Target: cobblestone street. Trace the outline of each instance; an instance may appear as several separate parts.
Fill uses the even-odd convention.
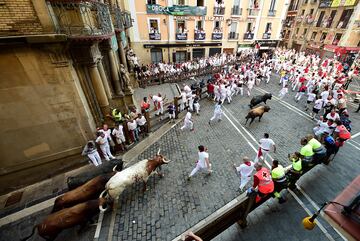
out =
[[[109,240],[108,233],[112,234],[112,240],[171,240],[239,195],[239,179],[232,166],[233,162],[239,164],[245,155],[254,158],[256,154],[252,146],[256,146],[256,141],[262,137],[264,132],[268,132],[277,145],[277,154],[271,153],[271,157],[278,159],[284,165],[288,165],[287,154],[300,149],[299,139],[311,131],[315,123],[300,112],[274,98],[267,103],[271,108],[270,113],[265,113],[260,124],[256,119],[250,127],[244,125],[250,98],[236,96],[231,104],[224,104],[224,115],[221,122],[214,122],[209,126],[208,121],[213,113],[213,102],[206,100],[202,100],[200,116],[193,116],[195,131],[180,130],[181,122],[168,131],[159,141],[139,153],[138,160],[151,157],[161,148],[161,153],[167,156],[172,162],[162,167],[165,177],[152,176],[148,182],[148,190],[143,194],[141,184],[129,188],[121,195],[119,208],[115,211],[114,230],[110,230],[111,212],[106,213],[99,240]],[[249,215],[249,227],[241,231],[236,224],[214,239],[216,240],[329,240],[318,226],[311,232],[304,229],[300,221],[307,215],[305,211],[292,196],[288,195],[288,202],[280,206],[275,200],[270,200]],[[329,166],[319,165],[303,177],[299,183],[303,191],[318,205],[333,198],[360,172],[359,145],[354,141],[352,146],[347,143],[340,151],[333,162]],[[0,229],[0,240],[16,240],[29,234],[34,223],[38,222],[49,210],[45,210],[41,213]],[[204,145],[209,148],[210,159],[214,173],[209,177],[200,172],[189,181],[185,180],[195,165],[198,145]],[[57,240],[92,240],[96,226],[92,226],[83,232],[77,233],[74,229],[64,232]],[[275,75],[272,83],[266,86],[262,84],[259,89],[254,90],[253,95],[261,93],[262,89],[277,95],[279,89]],[[353,134],[359,132],[360,128],[359,114],[350,113],[353,124]],[[324,220],[320,220],[329,234],[336,240],[342,239]],[[302,192],[298,193],[301,200],[312,213],[316,210]],[[283,100],[303,110],[302,104],[293,102],[293,92]],[[37,237],[31,240],[42,240]]]

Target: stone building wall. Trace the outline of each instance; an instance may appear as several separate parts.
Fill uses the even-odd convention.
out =
[[[37,16],[31,0],[0,0],[0,36],[13,35],[38,34],[43,32],[43,28]]]

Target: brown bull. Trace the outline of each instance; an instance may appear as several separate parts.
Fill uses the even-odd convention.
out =
[[[29,236],[20,240],[23,241],[28,240],[35,232],[35,230],[37,227],[39,236],[43,238],[48,241],[53,241],[62,230],[70,228],[80,224],[83,225],[87,223],[95,215],[99,212],[99,206],[106,206],[110,204],[107,200],[103,198],[92,200],[82,203],[78,204],[73,207],[64,209],[55,213],[50,214],[43,222],[34,226],[32,232]]]
[[[55,200],[54,205],[52,212],[53,213],[65,208],[71,207],[77,204],[93,199],[98,198],[100,193],[105,189],[105,185],[108,181],[116,172],[114,172],[107,174],[98,176],[90,180],[81,186],[80,186],[75,189],[70,191],[59,197]]]

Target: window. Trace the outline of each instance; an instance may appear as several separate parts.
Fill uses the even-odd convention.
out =
[[[305,28],[303,32],[303,36],[304,35],[306,35],[307,31],[307,28]],[[305,37],[305,36],[304,36],[304,37]]]
[[[308,14],[312,15],[314,13],[314,9],[310,9],[310,13]]]
[[[305,14],[305,9],[303,9],[301,15],[304,16]]]
[[[330,16],[327,20],[326,25],[325,27],[328,28],[330,28],[335,17],[337,12],[337,10],[332,10]]]
[[[159,23],[158,19],[149,19],[149,33],[160,33],[159,24]]]
[[[320,38],[320,41],[324,41],[326,39],[327,33],[325,32],[323,32]]]
[[[276,0],[271,0],[270,6],[269,10],[272,11],[274,11],[276,2]]]
[[[296,29],[296,34],[300,33],[299,32],[299,28]]]
[[[240,6],[240,0],[234,0],[234,6]]]
[[[193,51],[193,59],[205,57],[205,48],[194,48]]]
[[[204,6],[204,0],[197,0],[197,6]]]
[[[162,49],[160,48],[152,48],[151,51],[151,59],[152,63],[157,63],[162,62]]]
[[[247,32],[252,32],[252,23],[250,22],[248,23],[247,24]]]
[[[147,0],[147,4],[157,4],[156,0]]]
[[[323,20],[323,19],[325,12],[326,11],[321,11],[320,15],[319,16],[318,20],[316,24],[316,27],[320,27]]]
[[[353,9],[347,9],[345,10],[344,10],[342,14],[338,23],[337,28],[346,28],[352,14],[353,13]]]
[[[311,39],[309,40],[315,40],[317,33],[318,32],[313,32],[311,36]]]
[[[267,33],[271,34],[272,23],[268,23],[266,24],[265,33]]]
[[[177,23],[177,33],[186,33],[186,25],[184,20],[178,20]]]
[[[237,22],[232,22],[230,28],[230,32],[235,33],[237,32]]]
[[[214,21],[214,32],[222,32],[221,21]]]
[[[196,22],[196,26],[195,29],[198,30],[204,30],[204,22],[201,20]]]
[[[185,4],[186,0],[177,0],[177,5],[186,5],[186,2]]]
[[[337,33],[335,36],[332,44],[334,45],[338,45],[339,42],[342,36],[342,34],[341,33]]]
[[[187,61],[187,52],[185,51],[176,51],[175,56],[175,61],[176,63],[183,62]]]

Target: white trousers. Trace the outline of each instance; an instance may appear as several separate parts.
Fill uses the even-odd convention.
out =
[[[186,128],[193,129],[193,122],[189,120],[190,121],[184,121],[184,125],[180,128],[182,130]]]
[[[197,103],[194,103],[194,104],[195,111],[198,115],[200,110],[200,105],[197,101]]]
[[[87,155],[92,162],[95,166],[101,165],[102,163],[99,153],[96,151],[95,153],[89,154]]]
[[[241,176],[240,179],[240,184],[239,188],[242,190],[250,180],[251,178],[247,176]]]
[[[196,166],[191,172],[189,176],[191,177],[195,175],[198,171],[208,171],[207,167],[203,167],[198,164],[196,164]]]
[[[298,101],[301,99],[304,94],[304,92],[297,92],[296,96],[295,94],[295,99]]]
[[[115,159],[115,157],[111,154],[110,147],[108,144],[103,144],[105,145],[100,145],[100,148],[106,160],[109,161],[111,159]]]
[[[222,114],[222,112],[218,112],[214,113],[215,114],[211,117],[210,121],[214,121],[212,120],[217,119],[221,120]]]

